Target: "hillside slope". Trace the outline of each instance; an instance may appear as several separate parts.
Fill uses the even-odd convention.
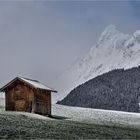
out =
[[[69,120],[76,121],[84,123],[101,125],[112,126],[121,127],[136,128],[140,128],[140,113],[134,113],[119,111],[108,110],[94,109],[88,108],[76,107],[72,107],[63,105],[53,104],[52,107],[52,114],[58,116],[62,116],[68,118]]]
[[[82,58],[79,59],[71,66],[64,72],[60,75],[56,81],[56,87],[60,93],[55,95],[55,100],[59,100],[64,98],[69,92],[79,85],[97,76],[107,72],[115,69],[122,68],[126,69],[138,66],[140,65],[140,30],[137,31],[131,35],[129,34],[125,34],[121,32],[113,25],[111,25],[106,28],[101,34],[97,42],[92,47],[88,54],[87,54]]]
[[[0,139],[139,139],[140,135],[140,125],[136,125],[136,124],[132,127],[125,126],[125,125],[122,127],[118,127],[114,125],[106,125],[108,124],[98,125],[99,124],[93,122],[91,123],[81,121],[77,122],[73,120],[75,118],[68,118],[71,120],[67,120],[63,119],[62,120],[54,119],[42,116],[35,114],[20,112],[6,112],[2,109],[0,107]],[[53,113],[57,114],[57,116],[60,108],[60,112],[66,115],[67,113],[72,114],[72,109],[77,115],[78,111],[83,117],[82,110],[84,114],[87,109],[75,108],[77,109],[75,109],[71,107],[69,111],[69,107],[57,105],[53,105]],[[140,115],[136,114],[127,114],[130,118],[130,122],[134,121],[134,122],[139,124],[140,120]],[[104,114],[102,110],[100,111],[88,109],[92,112],[96,112],[95,118],[96,114],[98,118],[97,112],[101,112]],[[119,114],[125,117],[125,113],[124,114],[123,112]],[[87,117],[90,118],[91,116]],[[127,124],[129,124],[128,121]]]
[[[62,101],[58,102],[58,104],[61,104],[71,106],[75,106],[93,108],[103,109],[112,110],[116,110],[132,112],[139,112],[139,105],[138,105],[140,101],[140,67],[136,68],[134,68],[127,70],[120,69],[118,70],[114,70],[112,71],[97,77],[79,86],[70,92]]]

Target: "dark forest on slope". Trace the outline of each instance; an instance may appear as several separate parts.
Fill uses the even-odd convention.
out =
[[[70,92],[62,101],[58,101],[57,103],[59,104],[71,106],[83,107],[100,109],[115,110],[133,112],[139,112],[139,108],[140,90],[140,67],[136,67],[138,68],[134,68],[126,70],[122,69],[114,70],[97,77],[92,79],[85,83],[79,86]]]

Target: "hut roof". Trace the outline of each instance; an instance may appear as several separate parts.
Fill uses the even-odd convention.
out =
[[[39,81],[26,78],[22,77],[17,77],[11,81],[4,86],[0,89],[0,92],[3,92],[16,81],[18,80],[24,83],[25,83],[30,86],[37,89],[48,90],[53,92],[57,92],[57,91],[39,82]]]

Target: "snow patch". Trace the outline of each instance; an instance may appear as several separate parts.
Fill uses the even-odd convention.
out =
[[[98,109],[94,109],[78,107],[71,107],[62,105],[54,104],[52,106],[52,114],[55,115],[66,117],[70,119],[71,120],[83,122],[90,123],[105,125],[109,125],[122,126],[136,127],[139,128],[140,126],[140,113],[132,113],[120,111],[106,110]]]

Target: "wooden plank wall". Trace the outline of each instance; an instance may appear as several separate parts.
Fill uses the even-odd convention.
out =
[[[50,116],[51,112],[51,92],[43,90],[36,90],[34,96],[35,109],[35,113],[37,113],[45,115],[49,114]]]
[[[32,93],[33,95],[32,89],[31,89],[23,84],[20,83],[19,85],[19,83],[10,89],[6,91],[6,110],[13,111],[24,111],[31,112],[32,108]]]
[[[51,115],[51,91],[41,90],[37,89],[33,89],[29,87],[28,86],[18,82],[19,83],[15,83],[11,88],[7,89],[6,94],[6,110],[9,111],[21,111],[32,112],[41,114],[46,115]]]

